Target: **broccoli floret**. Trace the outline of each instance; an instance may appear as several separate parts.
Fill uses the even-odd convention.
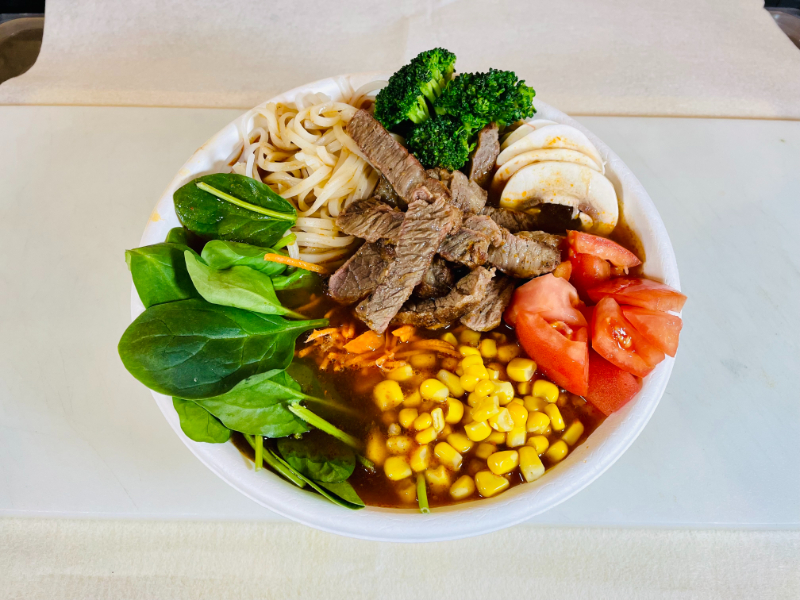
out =
[[[492,122],[497,122],[502,126],[533,116],[535,112],[532,102],[536,92],[522,81],[518,81],[516,74],[512,72],[490,69],[489,73],[460,74],[450,82],[435,103],[436,112],[441,115],[448,114],[458,118],[470,129],[477,130]]]
[[[426,168],[441,167],[451,171],[458,169],[466,163],[475,144],[470,142],[471,132],[456,118],[446,115],[430,119],[415,127],[406,141],[408,148]]]
[[[430,117],[428,101],[432,104],[440,95],[452,76],[456,58],[454,54],[442,48],[437,48],[420,54],[390,77],[388,84],[377,94],[374,116],[386,129],[392,129],[405,121],[409,120],[416,124],[422,123]]]

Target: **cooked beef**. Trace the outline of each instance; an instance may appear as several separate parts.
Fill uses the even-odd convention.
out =
[[[504,242],[503,231],[490,217],[482,215],[474,215],[464,220],[463,227],[480,233],[486,237],[493,246],[501,246]]]
[[[450,194],[442,184],[429,176],[417,159],[413,156],[386,131],[380,123],[364,110],[357,110],[347,126],[347,132],[360,148],[368,160],[386,179],[394,190],[405,202],[410,203],[414,200],[423,200],[427,202],[440,198],[449,200]]]
[[[441,182],[449,190],[451,186],[451,181],[453,173],[443,168],[434,168],[432,169],[428,169],[426,172],[430,177],[436,180]]]
[[[474,331],[489,331],[500,325],[504,311],[510,302],[514,291],[514,279],[500,275],[492,279],[486,289],[486,293],[479,306],[461,318],[461,323]]]
[[[487,192],[476,183],[470,180],[460,171],[454,171],[452,174],[452,181],[450,186],[450,190],[453,204],[466,214],[479,214],[486,204],[487,196]]]
[[[490,244],[489,239],[481,233],[462,227],[447,236],[439,246],[438,253],[445,259],[449,261],[463,264],[471,268],[484,264],[488,258],[488,251]]]
[[[405,216],[403,212],[396,210],[375,197],[368,199],[357,201],[346,208],[337,218],[336,224],[344,233],[362,238],[370,242],[374,242],[382,238],[386,238],[392,240],[396,239]]]
[[[407,206],[406,202],[402,200],[385,177],[381,176],[374,191],[374,195],[387,204],[392,207],[399,208],[404,210]]]
[[[580,219],[572,219],[572,208],[568,206],[552,204],[539,205],[537,214],[532,214],[508,209],[485,206],[481,213],[490,217],[499,225],[507,229],[512,233],[535,230],[558,234],[564,233],[568,229],[581,229]]]
[[[395,252],[396,257],[390,264],[372,295],[357,306],[356,315],[376,332],[383,333],[391,321],[409,297],[414,289],[421,281],[430,264],[437,249],[446,235],[460,222],[461,213],[442,198],[438,198],[429,204],[422,201],[415,201],[410,203],[400,230]]]
[[[553,271],[560,262],[560,251],[558,247],[563,238],[542,232],[521,232],[516,236],[507,231],[503,231],[503,244],[499,246],[493,246],[489,249],[488,262],[504,273],[519,278],[529,278]]]
[[[352,304],[362,299],[374,290],[394,251],[392,247],[380,242],[371,243],[367,242],[331,276],[328,282],[329,294],[336,301],[343,304]]]
[[[436,329],[449,325],[457,319],[478,307],[482,301],[495,270],[478,267],[459,281],[451,292],[443,297],[407,303],[392,322],[404,324],[410,324],[431,329]]]
[[[491,179],[497,157],[500,152],[499,133],[499,129],[496,123],[491,123],[485,127],[479,132],[477,147],[471,162],[469,179],[473,181],[483,188],[487,187]]]
[[[446,261],[439,256],[435,256],[420,283],[414,291],[415,296],[422,299],[433,298],[444,296],[452,289],[455,279],[452,269],[448,265]]]

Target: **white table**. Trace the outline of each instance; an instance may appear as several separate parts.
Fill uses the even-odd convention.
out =
[[[136,518],[280,520],[275,515],[238,494],[198,463],[167,426],[147,390],[126,373],[116,354],[116,343],[129,321],[130,282],[122,251],[136,245],[152,208],[172,176],[194,149],[239,113],[231,110],[188,109],[0,106],[0,468],[0,515],[45,515]],[[670,385],[651,423],[621,460],[588,489],[532,522],[565,525],[797,528],[800,523],[800,318],[800,122],[596,117],[580,119],[622,157],[651,193],[672,238],[688,299],[680,351]]]

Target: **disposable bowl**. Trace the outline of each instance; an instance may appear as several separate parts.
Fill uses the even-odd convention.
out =
[[[271,472],[256,472],[232,444],[209,444],[192,442],[182,432],[170,397],[153,392],[155,400],[169,424],[193,454],[221,479],[252,500],[287,518],[324,531],[364,539],[400,542],[417,542],[449,540],[487,533],[520,523],[551,508],[573,496],[601,475],[627,450],[649,421],[665,389],[675,360],[668,357],[644,380],[640,393],[620,411],[613,414],[560,464],[535,482],[517,486],[496,497],[436,509],[427,516],[415,510],[368,507],[358,511],[350,511],[334,505],[318,495],[298,488]],[[645,274],[680,290],[677,265],[668,234],[654,204],[636,177],[610,148],[584,127],[560,111],[536,100],[537,117],[570,125],[583,131],[595,145],[606,162],[606,174],[616,188],[625,220],[639,237],[646,253]],[[239,151],[246,112],[216,134],[198,149],[178,172],[159,201],[141,239],[141,246],[162,242],[170,228],[180,225],[174,210],[172,197],[175,190],[197,176],[226,170]],[[321,92],[334,99],[341,99],[348,86],[354,89],[369,81],[387,77],[376,73],[361,73],[328,78],[296,88],[265,102],[291,101],[308,93]],[[132,287],[132,318],[136,318],[144,308]]]

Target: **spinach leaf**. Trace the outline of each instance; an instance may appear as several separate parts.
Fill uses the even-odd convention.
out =
[[[167,235],[165,242],[168,243],[182,244],[188,246],[188,239],[186,234],[186,230],[182,227],[175,227],[170,230]]]
[[[235,242],[220,240],[211,240],[204,246],[201,256],[207,265],[215,269],[226,269],[236,266],[246,266],[261,272],[268,276],[273,277],[280,275],[286,271],[287,265],[280,263],[264,260],[264,255],[268,253],[281,253],[273,248],[266,248]]]
[[[204,299],[214,304],[229,306],[259,313],[283,315],[298,319],[304,319],[302,315],[282,306],[275,293],[270,277],[260,272],[244,266],[236,266],[222,270],[216,270],[206,265],[190,251],[185,251],[186,267],[197,290]]]
[[[130,270],[135,287],[142,302],[146,308],[156,305],[199,296],[187,271],[184,252],[189,250],[186,245],[171,243],[160,243],[126,251],[126,261]]]
[[[337,503],[347,508],[354,509],[363,508],[365,505],[350,483],[343,481],[344,482],[330,483],[319,482],[321,483],[319,484],[340,498],[344,501],[344,503],[338,502]]]
[[[353,472],[355,467],[355,454],[351,449],[332,437],[316,431],[304,435],[301,439],[291,438],[284,438],[277,441],[277,448],[281,455],[294,470],[317,482],[332,483],[338,483],[347,480]]]
[[[228,392],[239,382],[252,375],[272,369],[283,369],[291,362],[296,338],[306,330],[327,325],[328,320],[288,321],[278,316],[258,314],[235,308],[211,304],[201,299],[188,299],[149,307],[125,331],[119,343],[118,350],[123,363],[130,373],[146,386],[160,393],[190,399],[214,396]]]
[[[297,269],[289,275],[278,277],[273,277],[272,282],[275,290],[283,291],[288,290],[307,288],[317,285],[322,281],[318,274],[302,269]]]
[[[272,247],[296,221],[296,212],[293,206],[263,183],[245,176],[234,174],[215,174],[201,177],[191,181],[176,191],[173,197],[176,213],[182,225],[191,231],[208,239],[219,239],[243,242],[259,246]],[[206,190],[215,190],[218,194]]]
[[[195,400],[199,405],[215,416],[229,428],[244,433],[276,438],[307,432],[309,428],[304,421],[293,414],[286,406],[304,398],[299,385],[283,370],[274,369],[248,378],[240,382],[228,392],[218,396]]]
[[[226,427],[215,417],[199,405],[192,401],[179,398],[173,398],[173,405],[179,416],[181,428],[185,435],[196,442],[223,443],[230,439],[231,431]]]

